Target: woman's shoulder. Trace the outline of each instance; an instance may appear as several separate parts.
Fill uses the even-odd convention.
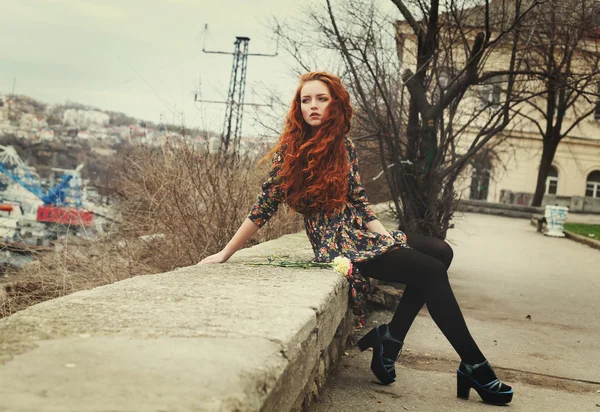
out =
[[[273,157],[273,162],[278,163],[283,162],[287,148],[287,143],[278,147],[276,151],[274,152]]]
[[[351,151],[354,146],[354,144],[352,140],[349,136],[346,135],[344,139],[345,146],[348,151],[351,152]]]
[[[345,143],[347,147],[353,150],[356,148],[355,144],[352,138],[347,135],[345,137]]]
[[[275,153],[276,155],[280,155],[284,154],[287,149],[287,144],[282,144],[284,145],[278,145],[277,150],[276,148]]]
[[[356,152],[356,149],[353,141],[350,137],[346,136],[345,137],[345,145],[347,152],[350,157],[351,161],[354,157]]]

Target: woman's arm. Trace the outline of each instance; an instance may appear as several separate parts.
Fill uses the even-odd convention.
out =
[[[224,248],[216,254],[207,257],[198,263],[200,264],[215,263],[223,263],[226,261],[246,243],[259,229],[259,227],[249,219],[246,218],[236,233]]]
[[[246,218],[236,233],[228,243],[223,250],[228,259],[230,257],[236,252],[243,247],[243,246],[260,228],[253,222],[250,219]]]
[[[274,156],[271,169],[267,180],[262,185],[262,190],[257,199],[256,203],[246,217],[260,228],[275,214],[278,209],[280,203],[284,201],[284,197],[280,188],[277,187],[281,180],[278,174],[282,166],[283,160],[282,153],[278,150]]]
[[[282,157],[279,151],[277,151],[273,160],[273,164],[268,178],[262,185],[262,191],[258,196],[257,201],[236,233],[224,248],[216,254],[204,258],[199,264],[212,263],[222,263],[226,261],[236,252],[274,215],[278,208],[279,204],[283,199],[282,195],[275,185],[278,180],[278,172],[281,166],[282,161]]]
[[[366,224],[370,231],[378,233],[389,237],[393,239],[393,237],[387,231],[384,227],[379,220],[376,219],[371,221],[366,223]]]

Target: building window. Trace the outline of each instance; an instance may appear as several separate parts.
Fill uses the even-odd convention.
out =
[[[496,108],[501,104],[503,91],[502,86],[506,80],[503,76],[497,76],[495,77],[483,82],[479,87],[479,105],[480,109],[492,108]]]
[[[600,198],[600,170],[597,170],[590,173],[587,178],[586,185],[586,190],[585,197]]]
[[[487,106],[496,106],[500,104],[500,100],[502,91],[501,85],[486,85],[483,94],[484,104]]]
[[[557,168],[553,166],[550,166],[550,168],[546,181],[546,189],[545,194],[556,195],[557,193],[558,183],[559,177]]]

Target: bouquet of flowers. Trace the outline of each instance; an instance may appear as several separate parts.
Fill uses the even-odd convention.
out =
[[[342,275],[347,276],[352,273],[352,263],[348,258],[341,256],[336,257],[332,262],[320,262],[285,260],[288,256],[273,256],[268,258],[268,263],[246,263],[249,265],[267,265],[283,267],[294,267],[307,269],[308,268],[315,267],[328,269],[332,269]]]

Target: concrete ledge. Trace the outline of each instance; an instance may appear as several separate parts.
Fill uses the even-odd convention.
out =
[[[576,241],[576,242],[581,243],[596,249],[600,250],[600,241],[595,239],[583,236],[563,229],[563,233],[564,233],[566,238]],[[530,222],[532,226],[539,226],[538,219],[534,217],[532,217]]]
[[[5,411],[275,411],[301,410],[305,408],[323,385],[327,371],[337,360],[352,330],[352,319],[348,309],[348,284],[344,278],[330,270],[311,270],[244,265],[247,260],[262,260],[269,255],[292,251],[297,259],[312,259],[312,251],[304,233],[298,233],[240,251],[227,264],[186,267],[172,272],[138,277],[39,304],[0,321],[0,410]]]
[[[570,239],[589,246],[595,249],[596,249],[600,250],[600,241],[587,237],[568,231],[564,230],[565,236]]]
[[[465,212],[488,214],[510,217],[530,219],[533,214],[543,214],[545,209],[536,207],[496,203],[481,201],[460,199],[458,210]]]

